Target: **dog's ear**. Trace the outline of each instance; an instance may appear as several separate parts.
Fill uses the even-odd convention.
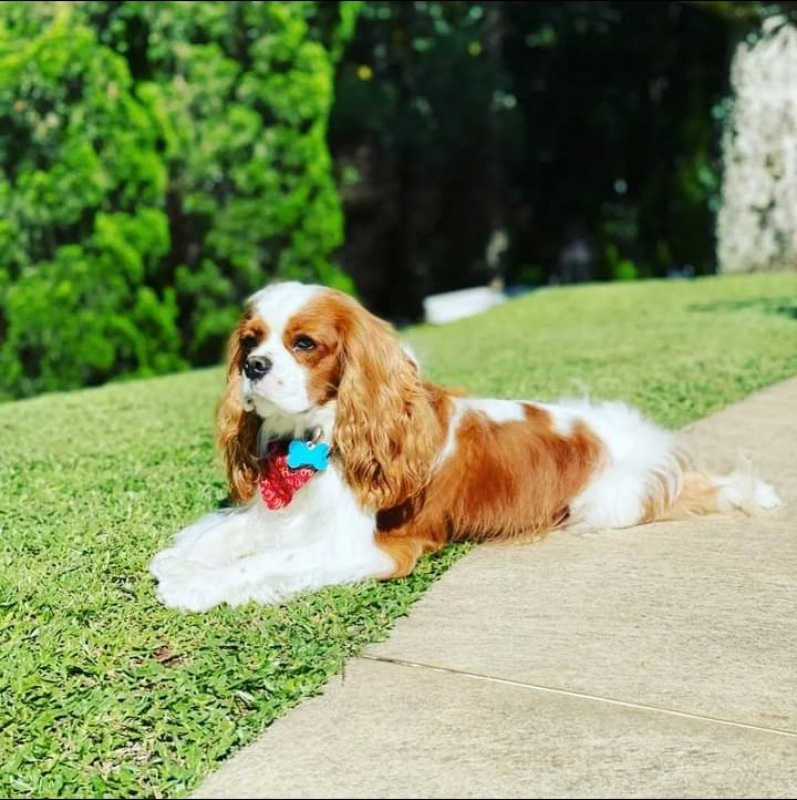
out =
[[[255,413],[245,408],[242,393],[241,367],[243,358],[241,346],[241,324],[230,337],[227,348],[227,381],[225,390],[218,405],[216,418],[217,440],[225,465],[230,499],[237,502],[246,502],[255,494],[259,477],[258,458],[258,437],[261,421]]]
[[[391,508],[417,494],[428,481],[433,460],[442,443],[442,430],[429,389],[419,374],[418,365],[401,346],[392,327],[356,304],[343,336],[342,362],[338,390],[334,445],[341,459],[345,476],[363,506],[372,510]]]

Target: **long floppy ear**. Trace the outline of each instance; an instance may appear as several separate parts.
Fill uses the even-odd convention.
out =
[[[255,413],[244,408],[240,372],[242,356],[239,331],[237,328],[229,340],[227,351],[227,384],[217,409],[217,440],[225,465],[230,498],[238,503],[248,501],[255,493],[259,476],[257,444],[261,421]]]
[[[341,457],[345,477],[364,507],[374,510],[391,508],[416,495],[428,483],[433,460],[442,445],[443,431],[435,406],[433,387],[422,380],[417,365],[402,348],[391,326],[357,305],[344,337],[334,439],[334,445]]]

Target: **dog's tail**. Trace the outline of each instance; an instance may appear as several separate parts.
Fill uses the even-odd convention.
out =
[[[677,459],[680,470],[679,480],[672,482],[672,475],[655,482],[648,496],[648,503],[645,512],[645,521],[682,519],[693,516],[717,512],[741,511],[748,514],[761,510],[769,510],[779,507],[782,502],[773,486],[755,476],[752,465],[747,459],[741,459],[737,467],[731,472],[723,475],[715,474],[694,467],[687,456],[679,453]]]
[[[736,469],[724,475],[704,469],[681,438],[647,419],[636,409],[619,402],[604,402],[595,404],[584,399],[562,401],[563,406],[583,419],[597,435],[604,447],[604,460],[597,473],[570,505],[573,525],[584,525],[589,528],[621,528],[659,520],[669,520],[737,509],[748,513],[778,507],[781,502],[774,488],[756,477],[748,460],[740,459]]]

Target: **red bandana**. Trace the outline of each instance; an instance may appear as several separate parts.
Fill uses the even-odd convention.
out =
[[[261,473],[259,484],[260,494],[267,507],[271,510],[277,510],[286,507],[291,501],[295,493],[311,479],[316,473],[315,468],[304,466],[294,469],[288,468],[288,442],[271,442],[269,446],[265,457],[260,461]]]

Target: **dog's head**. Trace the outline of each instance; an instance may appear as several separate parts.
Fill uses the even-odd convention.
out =
[[[362,505],[371,509],[387,508],[404,501],[424,484],[442,433],[432,389],[421,379],[416,361],[399,341],[393,328],[346,294],[319,286],[288,282],[268,286],[251,297],[229,342],[227,361],[227,388],[219,408],[218,423],[219,442],[225,458],[231,497],[242,502],[255,494],[259,472],[260,442],[274,438],[298,438],[317,430],[331,445],[333,456]]]

